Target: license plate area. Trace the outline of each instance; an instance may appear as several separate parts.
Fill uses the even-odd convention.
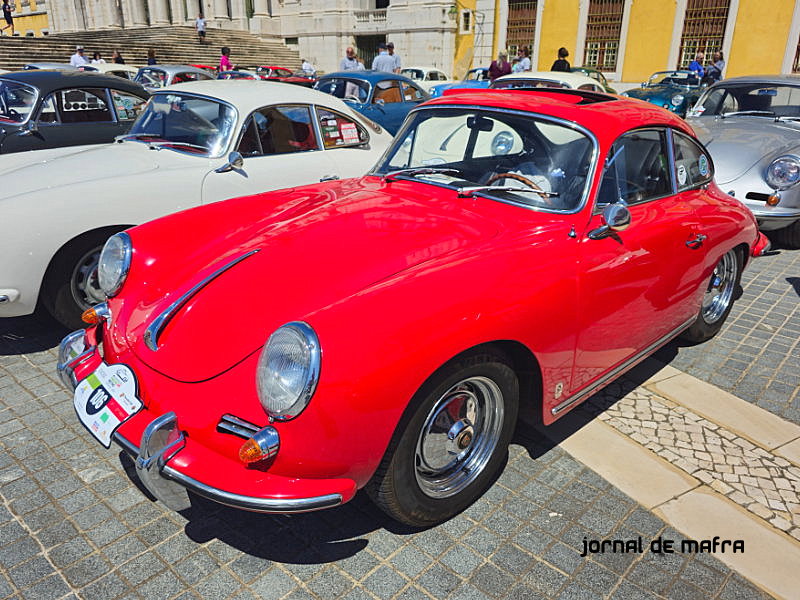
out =
[[[82,380],[75,389],[73,401],[78,418],[90,433],[107,448],[110,447],[112,436],[118,427],[143,408],[143,404],[138,395],[138,386],[136,378],[132,370],[124,364],[107,365],[104,361],[94,372]]]

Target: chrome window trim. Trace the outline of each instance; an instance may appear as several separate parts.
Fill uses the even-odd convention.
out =
[[[676,166],[676,159],[673,128],[671,127],[666,127],[667,142],[668,158],[670,173],[671,184],[673,195],[677,195],[678,191],[677,185]]]
[[[560,210],[536,206],[504,199],[493,196],[488,192],[474,193],[475,196],[485,197],[495,201],[532,210],[556,214],[575,214],[581,212],[587,204],[587,198],[595,180],[599,151],[599,143],[595,135],[585,127],[577,123],[549,115],[522,110],[491,107],[476,105],[425,105],[409,110],[409,115],[420,111],[448,109],[457,110],[479,110],[487,112],[495,112],[538,119],[560,125],[586,135],[592,144],[592,153],[589,159],[591,163],[590,170],[586,177],[587,181],[582,194],[581,199],[576,208]],[[376,171],[378,165],[382,164],[394,147],[393,141],[376,162],[376,166],[366,174],[382,177],[384,175]],[[410,120],[407,116],[398,133],[394,136],[394,140],[403,139],[409,126]],[[409,180],[422,182],[452,190],[457,189],[449,185],[429,180],[408,178]]]
[[[41,94],[40,90],[35,86],[25,83],[0,77],[0,81],[3,81],[16,84],[22,87],[31,88],[34,92],[33,109],[28,114],[26,120],[5,124],[8,126],[20,126],[29,122],[35,112],[38,118],[39,105],[38,104]]]
[[[146,101],[149,103],[158,95],[171,93],[214,102],[227,106],[233,110],[235,122],[240,123],[239,111],[233,104],[225,100],[207,95],[181,91],[164,91],[164,88],[159,88],[151,92],[151,97]],[[172,151],[196,157],[211,159],[219,158],[226,155],[230,145],[230,140],[236,136],[229,134],[229,139],[227,145],[223,145],[221,151],[215,155],[211,155],[209,150],[209,155],[201,155],[194,152],[189,152],[172,148],[168,148]],[[141,143],[147,143],[143,141],[139,142],[135,139],[129,139],[125,141],[131,141]],[[134,122],[135,123],[141,115],[139,115]]]
[[[145,344],[151,351],[158,351],[158,339],[161,333],[166,326],[183,306],[198,292],[216,278],[240,262],[258,252],[261,249],[254,249],[230,261],[207,276],[188,290],[172,303],[153,320],[146,328],[143,336]]]
[[[715,167],[709,151],[698,142],[686,134],[679,131],[674,131],[674,133],[683,138],[696,147],[700,152],[700,154],[705,156],[709,164],[710,170],[710,176],[707,181],[695,184],[684,189],[678,189],[677,182],[677,175],[675,172],[676,184],[676,193],[680,193],[699,189],[706,186],[714,180]],[[800,161],[800,157],[796,157],[799,161]]]

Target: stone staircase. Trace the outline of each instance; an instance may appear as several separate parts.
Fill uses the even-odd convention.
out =
[[[0,36],[0,69],[17,70],[28,62],[52,62],[67,63],[77,44],[84,45],[86,57],[90,59],[94,51],[100,51],[104,59],[109,62],[113,50],[118,49],[128,65],[139,66],[146,64],[148,48],[154,48],[158,62],[162,64],[186,64],[195,63],[218,65],[221,46],[231,47],[231,60],[236,65],[271,65],[284,66],[293,70],[299,70],[301,62],[297,51],[292,50],[279,41],[262,39],[248,32],[226,29],[208,29],[205,44],[199,44],[194,28],[185,26],[165,26],[159,27],[131,28],[56,34],[41,38]]]

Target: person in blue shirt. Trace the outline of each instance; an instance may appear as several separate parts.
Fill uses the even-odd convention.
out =
[[[688,69],[696,73],[698,78],[698,79],[702,79],[704,75],[704,69],[702,65],[704,58],[704,53],[700,52],[697,52],[693,61],[689,63]]]
[[[377,46],[380,52],[374,59],[372,65],[372,70],[382,71],[392,73],[395,71],[396,65],[395,59],[389,55],[386,43],[381,43]]]

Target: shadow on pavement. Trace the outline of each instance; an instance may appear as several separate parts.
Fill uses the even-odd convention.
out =
[[[794,289],[795,293],[799,296],[800,296],[800,277],[787,277],[786,280]]]
[[[18,355],[45,351],[58,346],[60,342],[70,331],[52,319],[49,315],[36,313],[28,316],[5,318],[0,318],[0,356]]]

